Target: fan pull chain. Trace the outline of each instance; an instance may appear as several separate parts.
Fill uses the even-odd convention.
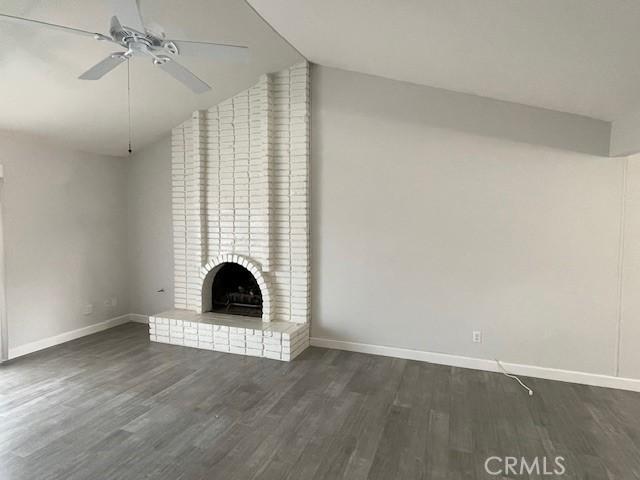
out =
[[[128,152],[130,156],[132,153],[132,120],[131,97],[131,83],[130,62],[130,58],[127,58],[127,92],[128,114]]]

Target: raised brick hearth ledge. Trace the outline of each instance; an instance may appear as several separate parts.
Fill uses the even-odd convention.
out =
[[[200,314],[187,310],[170,310],[149,318],[150,337],[152,341],[216,351],[262,357],[279,360],[290,361],[309,346],[309,325],[283,321],[265,322],[255,318],[209,312]]]

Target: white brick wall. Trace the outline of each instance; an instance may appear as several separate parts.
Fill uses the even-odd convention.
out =
[[[304,63],[278,73],[262,76],[255,86],[205,111],[194,112],[193,118],[173,130],[172,140],[173,158],[173,214],[175,270],[175,308],[202,312],[202,268],[224,254],[238,254],[253,263],[269,288],[269,301],[262,320],[277,320],[304,323],[309,322],[310,282],[309,221],[309,66]]]

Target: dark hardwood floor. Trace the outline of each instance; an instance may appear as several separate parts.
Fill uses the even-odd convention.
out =
[[[149,343],[146,325],[128,324],[19,359],[0,367],[0,480],[65,479],[296,479],[472,479],[495,478],[640,479],[640,394],[533,379],[527,380],[537,393],[531,398],[515,383],[502,375],[369,355],[313,348],[291,363]],[[525,475],[490,476],[483,468],[487,456],[546,457],[552,461],[557,454],[565,457],[565,476]]]

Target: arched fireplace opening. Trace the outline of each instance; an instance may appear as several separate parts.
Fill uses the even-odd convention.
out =
[[[220,313],[256,317],[261,318],[263,304],[262,293],[258,284],[255,278],[250,271],[241,265],[236,263],[223,263],[215,274],[212,284],[211,291],[211,311]]]

